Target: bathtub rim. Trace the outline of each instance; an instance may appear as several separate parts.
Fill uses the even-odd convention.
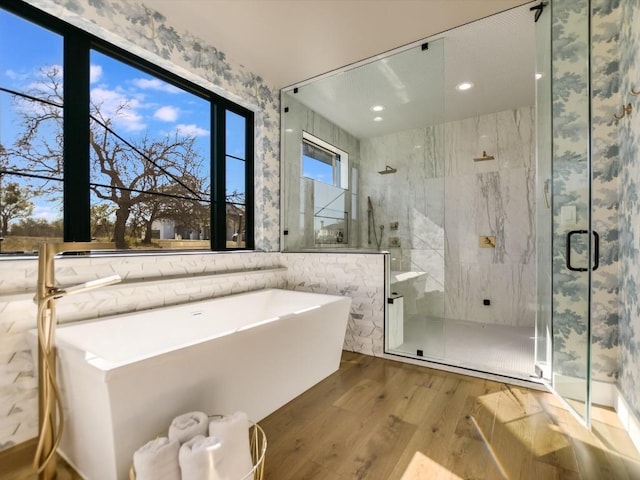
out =
[[[303,314],[329,304],[346,301],[351,302],[351,297],[337,295],[276,288],[254,290],[206,299],[163,306],[159,308],[153,308],[89,319],[67,322],[57,326],[56,344],[59,355],[71,354],[85,357],[82,362],[100,371],[106,376],[131,366],[189,348],[232,335],[237,334],[253,329],[263,328],[280,320],[285,321],[295,316]],[[124,360],[110,360],[79,346],[59,335],[60,331],[70,328],[98,323],[107,322],[111,320],[149,314],[155,310],[169,312],[190,307],[196,308],[201,305],[210,304],[227,299],[230,300],[262,293],[267,294],[274,291],[303,296],[326,298],[323,303],[280,315],[263,318],[240,327],[217,332],[194,340],[181,343],[168,348],[156,349],[150,353],[137,356]],[[37,342],[37,329],[29,329],[26,333],[32,339],[29,343],[33,356]]]

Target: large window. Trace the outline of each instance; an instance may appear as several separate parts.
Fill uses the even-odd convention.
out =
[[[41,241],[113,241],[119,249],[216,249],[253,248],[253,113],[132,55],[76,29],[18,1],[10,1],[6,10],[0,8],[0,238],[2,253],[33,251]]]

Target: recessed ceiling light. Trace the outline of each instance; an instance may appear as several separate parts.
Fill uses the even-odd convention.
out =
[[[287,128],[286,127],[285,132],[293,132],[293,129],[291,128]]]
[[[541,78],[542,78],[543,75],[540,73],[536,73],[535,75],[535,79],[537,80]]]
[[[468,90],[472,88],[475,85],[471,82],[460,82],[456,87],[457,90],[462,91]]]
[[[382,117],[378,116],[379,117],[375,117],[373,120],[373,121],[378,122],[382,121],[383,119]]]
[[[380,105],[375,105],[371,107],[371,110],[375,112],[379,112],[384,110],[385,108],[384,106]]]

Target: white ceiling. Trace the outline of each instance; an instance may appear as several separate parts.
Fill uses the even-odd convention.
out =
[[[244,65],[251,71],[262,76],[272,87],[281,88],[419,40],[468,22],[526,3],[524,0],[144,0],[145,4],[165,15],[171,24],[181,30],[186,30],[218,48],[234,61]]]
[[[300,85],[295,93],[289,89],[288,94],[358,138],[370,137],[501,111],[535,104],[535,30],[534,17],[527,4],[454,29],[428,39],[429,48],[425,50],[417,45],[381,59],[340,71]],[[472,89],[462,92],[456,90],[455,86],[465,80],[475,83]],[[384,105],[384,111],[376,113],[371,110],[372,105]],[[373,121],[374,117],[381,117],[382,121]]]

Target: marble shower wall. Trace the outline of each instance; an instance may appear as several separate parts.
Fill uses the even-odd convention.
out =
[[[372,198],[377,223],[385,226],[383,248],[391,249],[391,270],[426,271],[428,276],[424,304],[417,309],[447,318],[533,327],[535,316],[535,204],[534,115],[533,106],[516,109],[369,139],[361,140],[361,157],[368,170],[361,173],[361,191]],[[479,248],[479,236],[496,236],[496,248]],[[381,176],[376,174],[387,163],[398,169],[397,174]],[[494,160],[473,162],[484,151],[494,156]],[[401,249],[391,248],[389,237],[398,237]],[[392,220],[400,223],[397,231],[388,231]],[[366,204],[360,210],[361,217],[366,216]],[[483,306],[483,299],[491,300],[491,306]]]
[[[636,91],[640,91],[640,57],[638,53],[640,46],[640,3],[636,0],[623,0],[621,4],[620,27],[620,88],[619,104],[631,102],[635,113],[629,118],[625,118],[616,126],[620,145],[620,265],[620,366],[619,387],[625,399],[631,408],[637,420],[640,421],[640,295],[640,196],[640,118],[637,114],[640,109],[640,96],[633,96],[629,93],[632,88]]]
[[[506,325],[533,326],[535,318],[536,286],[535,227],[535,134],[534,107],[523,107],[518,109],[481,116],[447,124],[445,133],[446,183],[445,209],[446,267],[445,281],[446,317]],[[479,248],[479,236],[495,236],[495,248]],[[472,159],[482,156],[483,150],[496,159],[478,162]],[[490,299],[491,306],[483,306],[483,299]]]

